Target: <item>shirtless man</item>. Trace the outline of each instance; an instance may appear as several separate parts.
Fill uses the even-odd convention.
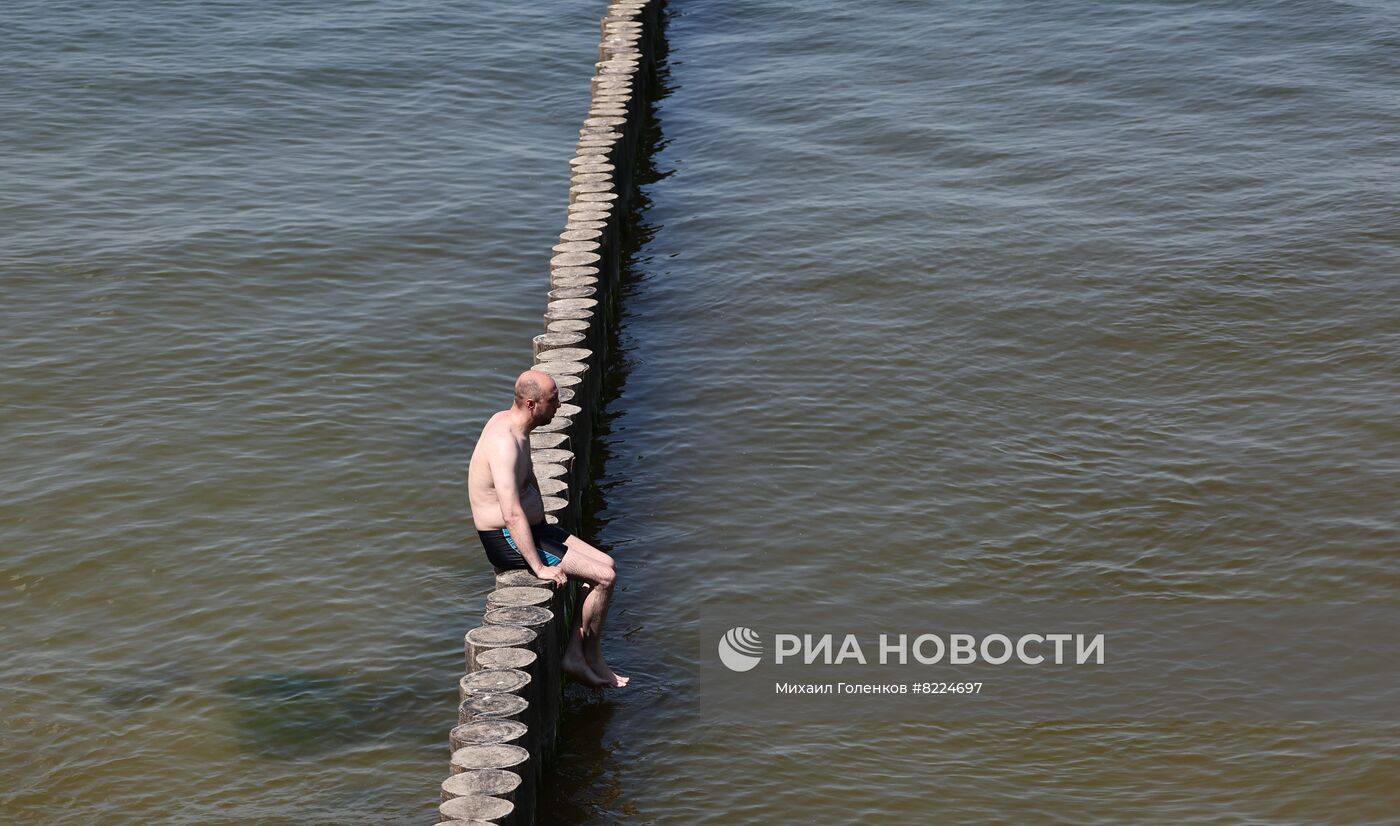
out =
[[[579,682],[592,688],[623,687],[631,679],[612,672],[601,651],[601,637],[617,575],[612,557],[556,526],[545,523],[542,499],[531,461],[529,434],[533,429],[550,421],[560,406],[556,382],[546,373],[528,370],[516,379],[513,406],[492,416],[482,431],[470,461],[468,483],[472,517],[489,560],[499,569],[529,569],[536,577],[564,586],[570,577],[585,582],[587,591],[562,661],[562,670]]]

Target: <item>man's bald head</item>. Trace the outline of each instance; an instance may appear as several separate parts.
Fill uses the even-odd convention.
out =
[[[551,376],[541,371],[530,370],[522,373],[515,382],[514,391],[515,404],[520,405],[527,401],[542,403],[554,396],[556,389],[556,384]]]

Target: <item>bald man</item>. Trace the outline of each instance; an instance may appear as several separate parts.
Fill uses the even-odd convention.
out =
[[[482,431],[470,460],[468,483],[472,516],[487,557],[497,569],[528,569],[539,578],[563,585],[572,578],[586,585],[586,593],[563,657],[562,669],[580,683],[593,688],[618,688],[626,685],[630,678],[616,674],[607,664],[601,649],[601,637],[617,576],[612,557],[555,525],[545,523],[542,498],[531,460],[529,433],[552,419],[560,404],[556,383],[547,373],[528,370],[516,379],[513,406],[492,416]]]

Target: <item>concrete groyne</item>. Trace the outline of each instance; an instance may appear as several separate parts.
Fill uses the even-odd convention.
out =
[[[552,252],[543,333],[533,338],[532,367],[550,374],[558,385],[562,404],[553,421],[531,433],[532,458],[548,521],[576,532],[582,518],[583,493],[590,477],[589,458],[595,417],[600,407],[609,327],[615,317],[625,229],[636,163],[661,46],[661,0],[612,0],[602,20],[598,60],[591,82],[591,103],[571,159],[567,221]],[[491,823],[527,826],[537,821],[538,791],[550,767],[560,718],[563,678],[558,664],[576,608],[576,586],[556,590],[527,571],[499,572],[479,626],[465,633],[465,675],[460,679],[457,724],[449,733],[450,775],[441,783],[440,821],[444,824]]]

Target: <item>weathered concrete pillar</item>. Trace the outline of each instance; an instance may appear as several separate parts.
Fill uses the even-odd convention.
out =
[[[481,669],[478,673],[496,670],[513,670],[523,672],[531,679],[524,689],[514,692],[525,698],[530,704],[531,709],[538,715],[545,706],[545,700],[542,689],[546,681],[541,668],[542,662],[535,652],[520,648],[504,648],[485,651],[478,656],[477,663]],[[464,685],[458,690],[467,693]]]
[[[540,743],[547,745],[552,742],[557,726],[562,695],[562,673],[560,669],[564,642],[567,638],[568,622],[564,614],[539,606],[514,606],[489,609],[486,613],[483,621],[488,624],[501,624],[533,630],[541,642],[540,666],[539,671],[541,682],[536,692],[539,702],[537,713],[542,729]],[[566,599],[567,588],[556,593],[545,589],[530,589],[550,598],[552,604],[562,605]]]
[[[514,587],[533,587],[547,592],[551,595],[548,602],[538,604],[547,606],[551,616],[547,617],[537,612],[527,611],[507,611],[489,610],[483,622],[487,624],[495,623],[530,628],[539,636],[543,634],[545,628],[550,628],[557,638],[555,649],[562,653],[566,642],[573,613],[576,608],[573,582],[563,588],[555,587],[553,583],[536,577],[529,571],[518,570],[498,573],[496,580],[497,588]]]
[[[537,650],[537,634],[532,630],[520,627],[501,625],[483,625],[468,632],[464,639],[467,672],[479,670],[476,664],[476,658],[482,651],[496,648],[517,647]]]
[[[517,695],[506,694],[472,695],[459,704],[458,724],[462,725],[483,720],[503,720],[519,722],[527,725],[530,710],[528,700]]]
[[[456,707],[456,724],[461,725],[480,720],[512,720],[528,725],[529,715],[529,701],[517,694],[473,694]]]
[[[579,267],[556,267],[551,269],[550,276],[550,288],[554,288],[583,285],[594,286],[605,280],[600,268],[596,266],[581,266]],[[592,221],[571,221],[568,226],[596,224],[600,223],[606,226],[604,222]]]
[[[570,214],[577,213],[604,213],[608,215],[606,220],[611,221],[615,220],[612,214],[615,206],[609,202],[576,202],[568,205],[566,208]]]
[[[557,667],[563,652],[563,642],[567,640],[568,626],[567,618],[559,609],[568,610],[569,588],[555,590],[536,588],[532,590],[548,598],[547,602],[536,605],[506,606],[488,609],[482,621],[489,626],[494,625],[526,628],[534,632],[540,643],[537,653],[542,663],[551,664],[551,673],[557,673]]]
[[[496,579],[496,587],[536,587],[552,589],[553,583],[535,577],[532,572],[523,569],[498,572]]]
[[[603,235],[602,230],[590,229],[567,229],[559,235],[562,241],[599,241]],[[583,183],[601,180],[610,180],[611,176],[604,173],[581,172],[574,175],[571,180],[579,183]]]
[[[595,298],[598,294],[597,279],[589,279],[585,281],[593,283],[577,283],[566,286],[557,286],[546,294],[551,299],[586,298]],[[585,336],[579,334],[574,342],[567,343],[557,338],[550,343],[554,346],[545,347],[539,351],[542,353],[551,349],[582,345]],[[539,355],[537,352],[535,360],[540,361]],[[583,349],[593,349],[585,347]]]
[[[530,675],[522,670],[503,668],[487,669],[483,668],[465,675],[459,681],[459,700],[464,701],[473,696],[488,694],[512,694],[524,697],[528,691],[531,681]]]
[[[539,694],[538,686],[532,689],[532,678],[527,672],[515,669],[481,669],[466,675],[459,680],[459,699],[463,704],[475,697],[489,695],[493,696],[508,695],[517,696],[527,701],[528,706],[518,719],[530,729],[519,745],[535,755],[543,754],[543,743],[541,739],[546,729],[546,721],[542,713],[542,706],[529,702],[530,698]]]
[[[589,348],[583,348],[572,346],[559,346],[542,351],[539,363],[549,364],[556,361],[567,362],[577,362],[587,364],[595,362],[596,351]],[[569,375],[570,371],[561,371],[560,375]],[[596,299],[586,298],[573,300],[591,300],[596,302]],[[564,298],[559,298],[558,301],[571,300]]]
[[[571,470],[574,460],[574,455],[572,451],[555,448],[532,451],[532,461],[537,465],[558,465],[563,467],[567,473]]]
[[[516,794],[524,781],[516,772],[499,769],[480,769],[454,774],[441,784],[441,801],[445,802],[454,798],[475,795],[496,797],[518,805]]]
[[[560,332],[552,333],[547,333],[535,336],[533,340],[533,358],[539,362],[541,352],[551,349],[566,347],[571,347],[584,343],[587,337],[582,333],[564,333]]]
[[[444,802],[439,807],[439,814],[448,824],[464,822],[471,823],[499,824],[503,826],[513,826],[524,821],[516,820],[515,805],[508,801],[498,798],[479,795],[467,795]]]
[[[470,745],[485,745],[506,744],[519,745],[519,740],[526,735],[528,728],[525,724],[512,720],[486,718],[469,723],[460,724],[453,728],[449,734],[450,753]]]
[[[528,752],[521,747],[504,744],[489,744],[468,746],[453,752],[450,763],[454,774],[472,770],[493,769],[516,770],[527,763],[529,756]]]
[[[508,586],[497,588],[488,594],[486,605],[488,611],[493,608],[531,606],[539,606],[547,604],[550,600],[550,591],[530,586]]]
[[[521,780],[516,796],[521,805],[518,809],[514,803],[510,809],[497,809],[505,814],[513,815],[518,819],[512,822],[527,824],[532,822],[535,796],[534,767],[531,762],[531,753],[518,746],[502,744],[484,745],[468,746],[453,752],[450,763],[451,775],[456,775],[474,771],[495,770],[515,773]],[[439,810],[444,817],[454,817],[465,808],[472,806],[480,806],[477,795],[464,795],[444,802]],[[446,807],[455,802],[464,800],[468,802],[450,810]],[[471,815],[479,819],[481,815]]]
[[[492,823],[502,826],[516,826],[522,821],[515,819],[515,805],[502,799],[473,794],[467,797],[455,798],[438,807],[438,816],[444,818],[439,826],[474,826],[484,823],[488,826]]]

